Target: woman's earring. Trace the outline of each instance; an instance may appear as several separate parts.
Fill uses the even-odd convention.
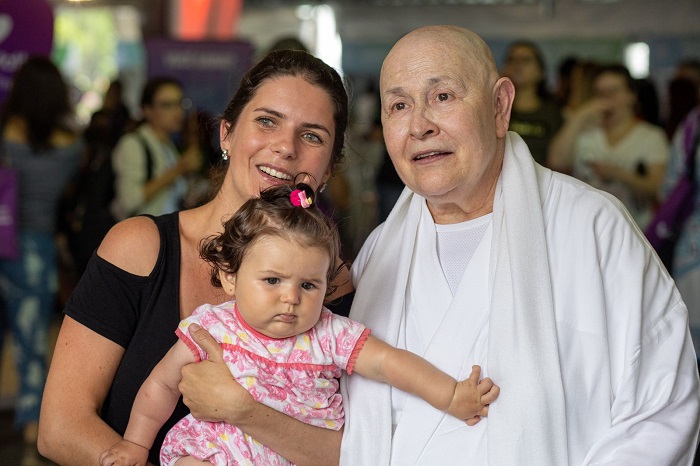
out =
[[[224,161],[228,161],[229,157],[228,156],[228,152],[225,148],[224,150],[223,148],[221,156],[223,160]]]
[[[321,193],[326,189],[327,185],[327,183],[323,183],[319,188],[318,192]]]

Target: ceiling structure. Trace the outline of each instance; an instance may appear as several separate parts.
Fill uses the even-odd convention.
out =
[[[615,36],[629,38],[652,35],[699,36],[700,12],[700,0],[674,0],[670,1],[648,0],[326,0],[229,0],[243,2],[242,24],[251,23],[245,28],[247,33],[263,36],[287,27],[276,20],[290,14],[297,6],[328,4],[334,7],[338,29],[343,41],[393,41],[399,36],[415,28],[428,24],[451,24],[470,28],[482,36],[499,37],[526,37],[534,39],[562,37],[588,37]],[[173,10],[172,5],[191,0],[48,0],[55,5],[132,5],[144,12],[144,34],[149,35],[169,35],[168,13]]]

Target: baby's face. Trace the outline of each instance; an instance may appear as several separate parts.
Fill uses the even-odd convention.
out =
[[[327,252],[319,248],[305,247],[295,242],[273,236],[266,236],[255,242],[245,256],[237,273],[233,276],[236,302],[241,316],[252,329],[266,336],[277,339],[295,336],[312,328],[319,321],[327,286],[327,274],[331,260]]]

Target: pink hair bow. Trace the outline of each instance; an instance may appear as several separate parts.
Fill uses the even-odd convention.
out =
[[[290,197],[291,203],[295,206],[301,206],[302,208],[306,208],[310,207],[313,203],[313,195],[306,192],[306,189],[296,189],[291,192]]]

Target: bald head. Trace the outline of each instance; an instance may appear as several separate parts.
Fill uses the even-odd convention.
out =
[[[485,85],[492,85],[499,77],[498,69],[490,49],[484,41],[475,33],[467,29],[454,26],[441,25],[423,27],[410,32],[404,36],[394,45],[384,61],[382,68],[382,73],[391,66],[400,66],[406,54],[414,53],[417,49],[431,48],[438,54],[460,62],[464,65],[465,72],[476,72],[482,78]]]
[[[401,38],[392,49],[383,63],[380,79],[381,113],[385,144],[399,176],[408,187],[425,198],[435,220],[446,223],[474,218],[490,212],[503,157],[514,91],[512,83],[508,78],[500,77],[491,52],[483,40],[471,31],[451,26],[431,26],[418,29]]]

